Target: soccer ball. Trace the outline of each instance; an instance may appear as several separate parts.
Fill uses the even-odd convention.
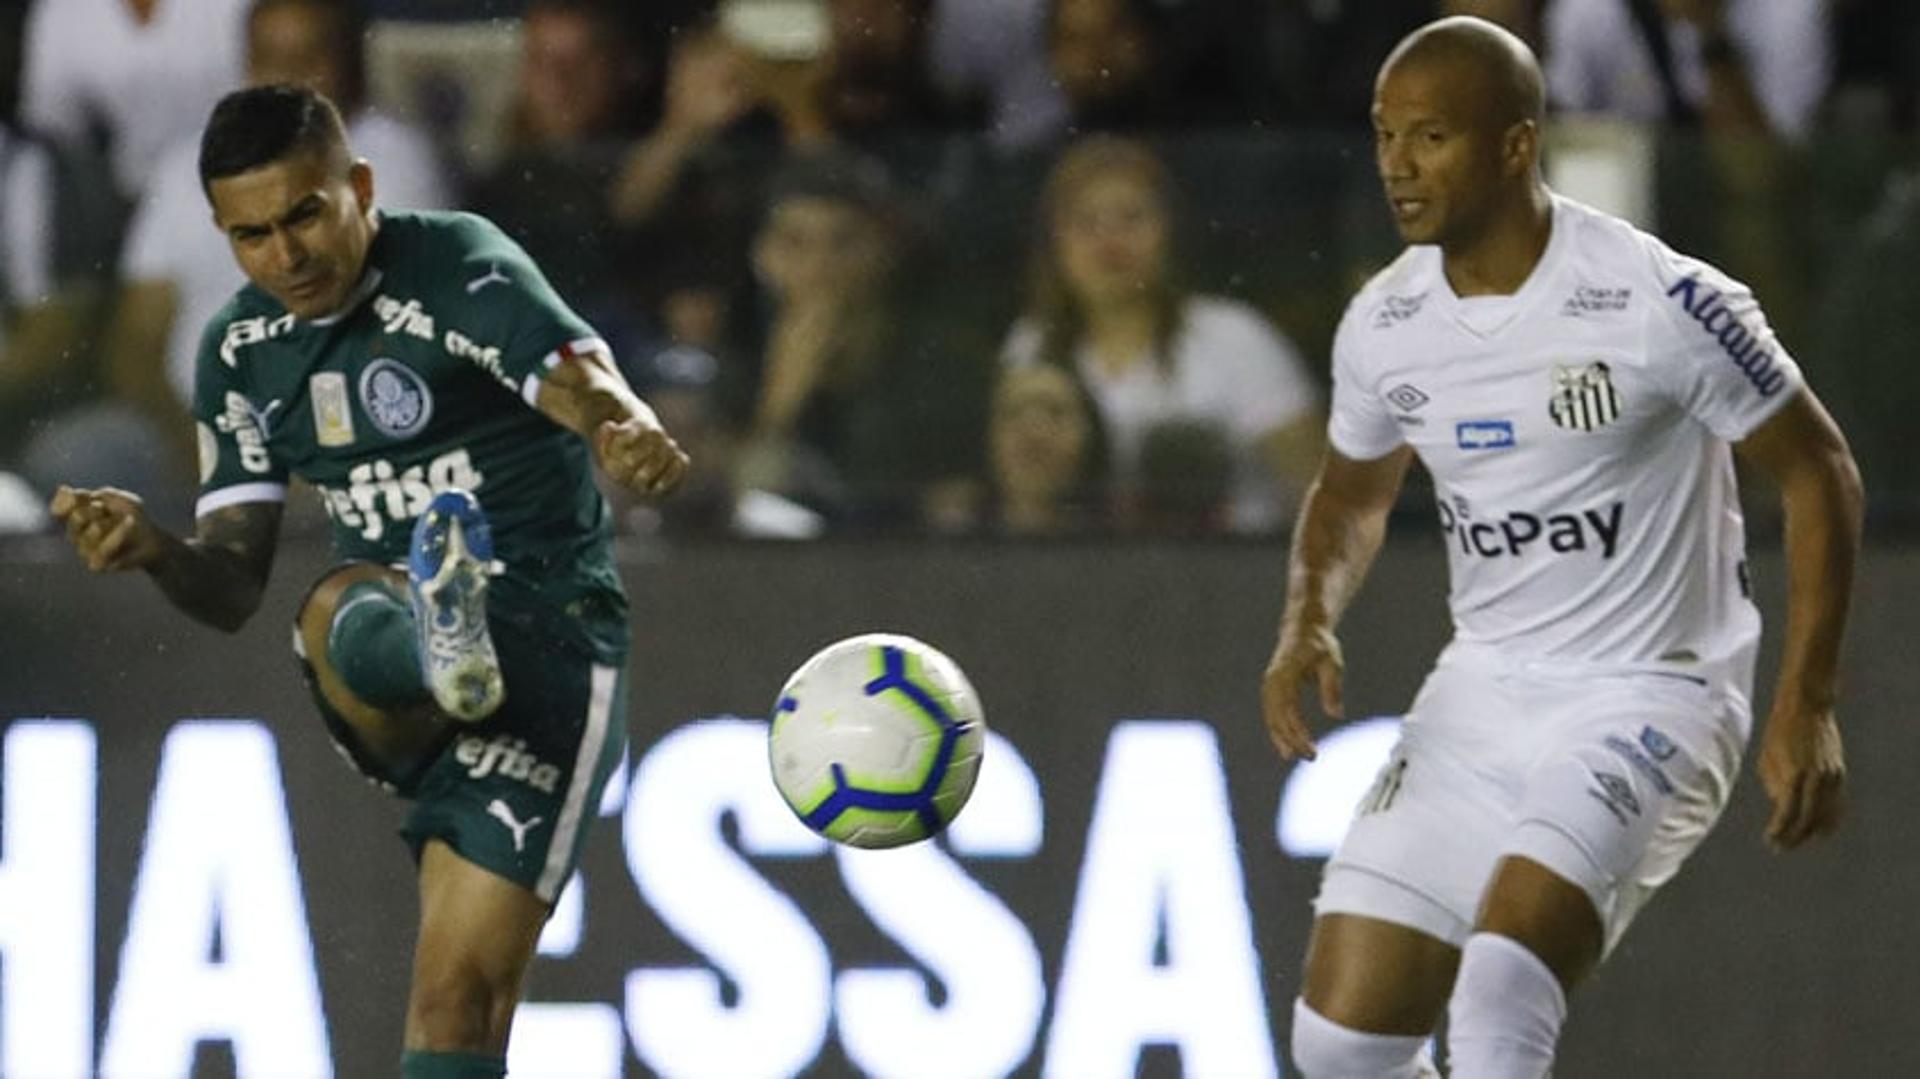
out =
[[[783,687],[774,710],[768,748],[773,780],[784,800],[808,827],[835,841],[863,848],[890,848],[918,841],[938,833],[954,818],[973,791],[987,730],[978,697],[959,667],[940,651],[911,637],[874,632],[829,644],[798,668]]]

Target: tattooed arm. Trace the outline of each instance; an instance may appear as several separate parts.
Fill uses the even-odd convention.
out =
[[[282,508],[278,502],[241,503],[198,518],[195,537],[182,539],[151,521],[138,495],[112,488],[78,489],[61,486],[51,502],[51,513],[65,525],[68,537],[90,569],[100,573],[144,569],[173,604],[194,619],[227,632],[237,631],[260,606],[275,552]]]

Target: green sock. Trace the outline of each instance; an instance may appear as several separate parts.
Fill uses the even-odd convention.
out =
[[[403,1053],[401,1068],[402,1079],[502,1079],[506,1074],[506,1062],[501,1057],[465,1052],[439,1052],[416,1050],[409,1050]]]
[[[351,691],[368,704],[382,709],[423,702],[429,698],[420,662],[414,618],[410,606],[385,581],[367,580],[349,585],[340,596],[328,634],[328,652],[333,666]]]

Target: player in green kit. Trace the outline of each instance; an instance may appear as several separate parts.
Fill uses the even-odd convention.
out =
[[[414,801],[403,831],[419,862],[420,922],[405,1033],[404,1077],[502,1076],[511,1016],[541,928],[572,868],[610,771],[623,752],[628,608],[612,558],[609,511],[593,483],[592,466],[640,495],[669,494],[683,477],[688,459],[619,375],[605,344],[552,290],[526,254],[493,225],[469,214],[375,211],[372,169],[352,156],[334,106],[312,91],[274,85],[235,92],[218,103],[203,135],[199,169],[214,215],[249,283],[206,328],[198,361],[196,400],[202,482],[194,537],[181,539],[155,524],[129,491],[59,489],[51,509],[93,571],[145,570],[171,602],[196,619],[232,632],[257,610],[270,571],[289,477],[305,478],[325,501],[339,564],[316,584],[296,617],[295,646],[330,734],[366,776]]]

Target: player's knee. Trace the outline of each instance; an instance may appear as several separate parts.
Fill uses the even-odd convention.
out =
[[[418,971],[409,1004],[410,1047],[438,1051],[495,1052],[505,1045],[518,995],[518,985],[506,976],[491,976],[473,966],[461,965],[434,972]]]
[[[1295,1000],[1291,1051],[1297,1070],[1308,1079],[1414,1079],[1421,1074],[1417,1061],[1426,1037],[1422,1035],[1394,1035],[1369,1033],[1344,1026],[1318,1013],[1302,1000]]]

